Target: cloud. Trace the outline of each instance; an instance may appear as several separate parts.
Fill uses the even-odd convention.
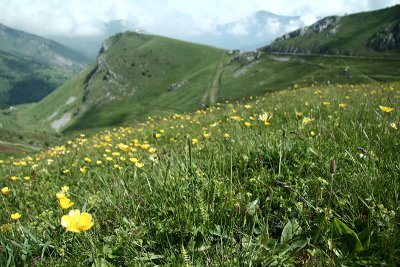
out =
[[[244,1],[240,0],[195,0],[191,1],[183,0],[101,0],[14,0],[10,1],[0,0],[0,8],[2,12],[0,22],[11,27],[46,36],[56,35],[75,36],[97,35],[105,31],[105,24],[113,20],[119,20],[127,25],[131,25],[158,34],[173,36],[191,36],[204,34],[219,35],[218,27],[229,23],[233,23],[230,33],[238,35],[246,35],[249,31],[249,22],[245,19],[258,10],[265,10],[281,15],[291,15],[301,16],[304,23],[309,24],[322,17],[335,14],[340,15],[362,11],[371,10],[399,4],[400,0],[339,0],[331,1],[309,0],[277,0],[273,1],[257,0]],[[266,31],[279,31],[282,27],[274,21],[268,21]]]
[[[234,23],[232,27],[231,27],[226,31],[230,34],[237,35],[248,35],[249,33],[247,26],[245,22],[236,22],[238,23]]]

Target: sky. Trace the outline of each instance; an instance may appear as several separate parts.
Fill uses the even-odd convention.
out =
[[[70,37],[89,36],[103,34],[105,30],[105,24],[113,20],[120,20],[123,25],[132,29],[141,29],[151,33],[167,36],[178,36],[182,37],[189,36],[212,35],[219,36],[219,26],[243,20],[261,9],[280,15],[291,16],[300,16],[301,22],[305,25],[314,23],[317,19],[330,15],[341,15],[383,8],[400,4],[400,0],[335,0],[331,1],[313,0],[183,0],[0,0],[0,22],[10,27],[43,36],[65,36]],[[236,23],[231,33],[241,35],[246,34],[245,24]]]

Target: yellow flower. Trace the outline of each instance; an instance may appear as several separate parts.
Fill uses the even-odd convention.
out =
[[[65,192],[60,192],[56,193],[56,195],[57,199],[61,199],[66,197],[67,196],[63,193]]]
[[[209,139],[211,137],[211,133],[204,132],[203,134],[204,138]]]
[[[260,119],[263,123],[264,122],[265,125],[270,125],[270,120],[272,119],[272,115],[266,112],[267,113],[260,114],[259,117],[259,121]]]
[[[125,152],[129,152],[131,149],[129,146],[121,143],[117,145],[119,146],[118,147],[121,151]]]
[[[137,168],[141,168],[145,165],[143,163],[137,162],[136,161],[135,165]]]
[[[330,102],[326,101],[324,101],[323,104],[325,106],[329,106],[330,104]]]
[[[249,122],[245,122],[244,124],[246,127],[250,127],[253,125]]]
[[[136,158],[130,158],[129,161],[134,164],[138,162],[138,159]]]
[[[231,136],[227,133],[223,133],[225,134],[223,135],[225,139],[229,139],[230,137]]]
[[[92,217],[89,213],[83,212],[82,213],[78,210],[71,210],[68,215],[66,215],[62,216],[61,221],[61,225],[66,228],[67,228],[68,231],[75,232],[79,233],[79,232],[88,230],[89,229],[93,226]]]
[[[84,160],[86,163],[90,163],[91,161],[92,160],[88,157],[85,157]]]
[[[19,179],[17,176],[13,176],[12,175],[11,180],[15,181]]]
[[[196,138],[194,138],[191,140],[193,145],[196,145],[198,143],[198,139]]]
[[[347,108],[347,104],[341,103],[339,105],[340,108]]]
[[[17,212],[18,213],[15,213],[11,214],[11,218],[14,220],[17,220],[21,218],[21,214]]]
[[[63,191],[64,193],[69,191],[69,186],[62,186],[61,189],[62,193]]]
[[[394,122],[390,124],[391,127],[396,130],[398,129],[397,124]]]
[[[305,125],[306,125],[314,121],[314,119],[308,117],[304,117],[306,118],[303,118],[302,124]]]
[[[142,144],[139,146],[144,150],[148,150],[150,147],[150,145],[146,143]]]
[[[2,194],[6,195],[7,194],[10,192],[10,188],[8,187],[3,187],[1,190]]]
[[[87,172],[86,167],[81,167],[80,170],[81,173],[86,173]]]
[[[153,147],[148,150],[150,153],[155,153],[157,151],[155,147],[154,149]]]
[[[27,181],[31,180],[30,179],[30,177],[28,176],[24,176],[24,180]]]
[[[383,112],[388,113],[392,112],[394,109],[394,108],[383,106],[379,105],[379,107]]]
[[[98,165],[102,165],[102,161],[101,160],[97,160],[96,163]]]
[[[301,118],[303,114],[302,112],[297,112],[296,110],[295,114],[297,118]]]
[[[311,137],[314,137],[315,136],[315,132],[313,131],[311,131],[310,134]]]
[[[69,198],[65,197],[63,198],[59,198],[59,204],[62,209],[67,209],[74,205],[74,201],[73,203]]]
[[[253,107],[250,105],[245,105],[246,110],[247,109],[251,109]]]

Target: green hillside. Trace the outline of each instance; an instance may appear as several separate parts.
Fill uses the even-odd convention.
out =
[[[85,67],[88,61],[83,55],[75,51],[53,41],[27,33],[12,29],[0,24],[0,108],[25,103],[36,102],[42,99],[67,80],[74,76]]]
[[[342,83],[353,84],[400,80],[400,60],[339,57],[280,55],[276,55],[264,52],[235,54],[211,47],[188,43],[158,36],[133,33],[126,33],[114,36],[105,42],[96,64],[92,65],[37,104],[19,106],[7,112],[8,116],[0,116],[5,126],[16,129],[21,128],[64,132],[79,131],[110,126],[124,125],[145,120],[149,116],[157,116],[190,111],[219,102],[238,99],[251,95],[262,95],[267,92],[281,90],[297,84],[332,83]]]
[[[225,50],[194,44],[157,36],[132,33],[126,33],[114,36],[105,42],[97,63],[66,83],[46,98],[37,104],[18,107],[10,116],[18,124],[33,129],[38,127],[59,130],[63,129],[70,130],[116,125],[145,118],[150,115],[165,114],[194,110],[210,103],[210,92],[221,62],[225,62]],[[30,124],[33,117],[35,121],[35,125]]]
[[[106,129],[89,135],[80,133],[49,149],[17,159],[0,159],[0,248],[0,266],[287,266],[397,266],[400,261],[400,175],[400,128],[400,83],[376,83],[364,85],[297,86],[261,97],[249,96],[243,101],[219,104],[196,112],[149,118],[147,122]]]
[[[259,49],[264,51],[290,53],[324,54],[333,55],[366,56],[381,57],[391,57],[400,58],[400,4],[393,7],[370,12],[366,12],[342,16],[334,16],[325,18],[309,26],[287,34],[277,39],[271,44]]]

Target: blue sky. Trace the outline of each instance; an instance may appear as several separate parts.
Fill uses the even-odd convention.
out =
[[[218,35],[218,25],[239,21],[260,10],[264,10],[278,14],[290,16],[295,15],[301,17],[301,21],[306,25],[314,22],[319,18],[330,15],[341,15],[377,9],[400,4],[400,0],[336,0],[332,1],[310,0],[306,1],[300,0],[277,0],[271,1],[263,0],[154,0],[13,0],[0,0],[0,22],[14,28],[44,36],[60,35],[67,36],[87,36],[101,34],[104,30],[104,24],[112,20],[120,20],[128,27],[143,29],[152,33],[169,36],[175,36]],[[238,23],[238,34],[243,34]]]

